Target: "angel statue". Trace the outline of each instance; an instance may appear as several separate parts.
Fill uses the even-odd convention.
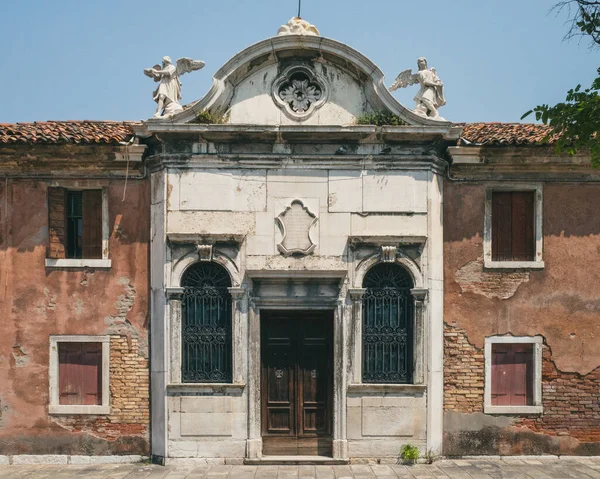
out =
[[[153,94],[153,99],[157,102],[158,106],[154,118],[171,115],[179,112],[184,109],[179,103],[181,96],[181,83],[178,78],[183,74],[202,69],[206,64],[202,61],[198,61],[187,58],[181,58],[177,60],[176,66],[174,66],[170,57],[165,55],[162,60],[162,67],[159,65],[144,70],[144,74],[154,79],[155,82],[161,82]]]
[[[420,84],[420,90],[414,98],[416,105],[414,112],[420,115],[434,119],[441,120],[445,120],[438,114],[438,109],[446,104],[443,91],[443,85],[438,76],[435,68],[428,68],[427,62],[426,58],[422,57],[417,60],[419,72],[413,74],[410,69],[404,71],[398,75],[394,83],[389,89],[392,92],[405,87],[418,83]]]

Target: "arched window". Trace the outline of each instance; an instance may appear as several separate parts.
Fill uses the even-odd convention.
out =
[[[364,277],[363,286],[366,290],[363,297],[362,352],[362,383],[412,383],[413,307],[413,300],[410,290],[413,286],[412,279],[407,271],[399,265],[391,263],[381,263],[371,268]]]
[[[186,270],[182,279],[182,286],[184,290],[182,305],[182,382],[187,383],[220,382],[225,383],[232,381],[232,303],[231,296],[227,288],[231,286],[231,281],[226,269],[215,263],[196,263]]]

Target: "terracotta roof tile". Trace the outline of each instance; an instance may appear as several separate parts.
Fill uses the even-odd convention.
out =
[[[133,134],[132,125],[135,123],[129,122],[94,121],[49,121],[45,122],[7,124],[0,123],[0,144],[97,144],[114,145],[121,141],[128,141]]]
[[[0,124],[0,144],[103,144],[114,145],[121,141],[128,141],[134,133],[132,127],[136,122],[90,121],[48,121],[44,122],[5,124]],[[540,145],[551,128],[545,125],[513,123],[468,123],[456,125],[465,127],[458,145]],[[549,143],[554,142],[557,137],[553,137]]]
[[[507,123],[471,123],[467,124],[458,124],[458,126],[464,126],[463,132],[459,141],[459,145],[501,145],[505,146],[514,145],[542,145],[544,138],[553,130],[550,126],[539,124]],[[556,140],[558,135],[554,135],[549,139],[548,143],[553,144]]]

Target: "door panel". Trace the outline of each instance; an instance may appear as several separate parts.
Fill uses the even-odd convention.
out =
[[[265,455],[331,455],[332,391],[332,312],[261,312],[262,363],[263,451]]]

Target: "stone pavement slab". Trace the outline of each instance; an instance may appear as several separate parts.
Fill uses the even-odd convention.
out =
[[[414,466],[396,465],[365,465],[335,466],[323,465],[279,466],[275,465],[231,466],[209,466],[205,465],[173,466],[164,467],[146,464],[117,464],[73,465],[56,464],[0,465],[0,479],[68,479],[72,478],[95,479],[256,479],[388,479],[403,478],[407,479],[430,478],[477,479],[574,479],[600,478],[600,458],[589,458],[541,459],[529,458],[442,460],[430,465],[419,464]]]

